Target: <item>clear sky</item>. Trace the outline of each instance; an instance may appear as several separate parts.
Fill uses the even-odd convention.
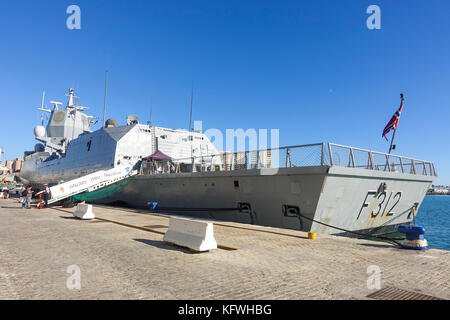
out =
[[[188,127],[190,92],[194,82],[194,120],[203,120],[203,129],[252,128],[280,128],[280,145],[291,145],[328,141],[387,152],[389,145],[381,136],[382,130],[398,107],[400,92],[404,92],[406,99],[396,138],[397,154],[434,161],[440,178],[435,183],[450,184],[450,129],[450,0],[416,1],[405,0],[385,1],[366,0],[318,1],[213,0],[153,1],[2,1],[0,13],[0,106],[1,110],[0,143],[7,159],[18,157],[34,146],[33,128],[40,123],[40,113],[34,108],[40,106],[42,91],[46,90],[47,100],[66,101],[65,92],[73,86],[80,97],[79,104],[90,107],[90,113],[102,117],[105,69],[109,69],[108,102],[107,118],[114,117],[123,125],[127,114],[135,114],[145,123],[153,105],[152,121],[156,125],[175,128]],[[67,6],[75,4],[81,8],[81,30],[70,30],[66,28]],[[368,6],[373,4],[381,7],[381,30],[369,30],[366,25]]]

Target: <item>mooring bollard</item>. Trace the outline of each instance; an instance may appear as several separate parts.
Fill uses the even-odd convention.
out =
[[[308,239],[315,239],[316,237],[316,233],[314,232],[308,232]]]
[[[423,250],[428,248],[428,244],[426,239],[424,237],[425,231],[424,227],[412,225],[408,226],[406,225],[402,225],[398,227],[398,232],[406,234],[406,238],[403,243],[402,248],[406,249],[419,250]]]
[[[150,209],[152,212],[156,212],[157,211],[158,203],[159,202],[149,202],[147,203],[150,208]]]

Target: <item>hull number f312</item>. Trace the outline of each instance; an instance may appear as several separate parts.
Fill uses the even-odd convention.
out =
[[[390,216],[394,215],[394,210],[400,200],[402,196],[402,191],[394,192],[396,191],[391,191],[389,195],[386,191],[379,193],[375,191],[368,191],[358,214],[357,218],[358,220],[365,208],[369,207],[372,202],[373,205],[370,211],[370,218],[377,218],[381,213],[381,216],[385,215]],[[372,195],[375,200],[375,204],[373,204],[373,201],[368,200]]]

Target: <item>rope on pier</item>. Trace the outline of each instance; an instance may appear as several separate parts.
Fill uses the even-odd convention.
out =
[[[306,219],[325,226],[342,231],[354,234],[364,238],[370,239],[371,238],[376,238],[378,239],[392,242],[399,246],[403,246],[396,240],[402,240],[404,239],[395,238],[391,238],[380,236],[372,235],[368,235],[348,230],[338,227],[327,224],[316,220],[305,216],[298,212],[299,216],[300,216]]]
[[[365,234],[345,229],[324,223],[308,217],[298,212],[299,217],[301,217],[319,224],[335,229],[357,235],[363,238],[369,239],[374,238],[394,243],[399,246],[403,245],[396,240],[405,240],[400,238],[391,238],[382,236],[370,235]],[[182,208],[158,207],[158,210],[167,211],[224,211],[242,211],[243,208]]]

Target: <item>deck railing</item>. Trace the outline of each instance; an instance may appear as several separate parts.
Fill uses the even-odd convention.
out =
[[[224,171],[279,168],[323,166],[337,166],[382,171],[431,176],[437,175],[432,162],[378,152],[331,143],[317,143],[315,144],[299,145],[251,151],[231,152],[224,152],[220,154],[179,159],[174,159],[171,164],[162,164],[153,166],[148,173],[191,172]]]
[[[331,165],[359,168],[382,171],[394,172],[431,176],[437,176],[434,165],[432,162],[379,152],[331,143],[328,143],[329,148],[330,160]]]

